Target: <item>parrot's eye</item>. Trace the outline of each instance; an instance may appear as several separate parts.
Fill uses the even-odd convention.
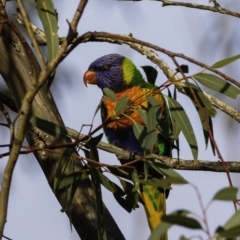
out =
[[[101,68],[102,71],[105,71],[109,69],[109,66],[107,65],[103,65]]]

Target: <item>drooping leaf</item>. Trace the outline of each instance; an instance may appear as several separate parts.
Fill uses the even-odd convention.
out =
[[[116,102],[117,101],[115,93],[110,89],[108,88],[103,88],[103,90],[104,94],[112,100]]]
[[[103,205],[102,198],[102,194],[100,182],[98,180],[98,171],[100,171],[96,169],[95,166],[90,166],[93,164],[89,164],[91,173],[92,184],[93,190],[95,194],[95,199],[97,216],[98,232],[98,239],[104,239],[105,232],[104,223],[103,219],[104,219]],[[93,159],[96,160],[98,159]]]
[[[134,184],[134,187],[132,191],[135,191],[139,190],[139,185],[140,181],[139,183],[139,178],[136,170],[134,169],[132,173],[132,180]]]
[[[58,165],[54,179],[53,184],[53,186],[54,192],[57,188],[58,190],[58,186],[60,182],[64,175],[64,171],[65,167],[70,160],[72,152],[73,152],[73,149],[71,148],[66,148],[63,153],[58,164]],[[71,174],[71,172],[68,173]]]
[[[193,76],[194,79],[206,87],[207,87],[218,92],[223,94],[229,97],[236,99],[240,93],[240,89],[230,84],[221,78],[215,75],[205,73],[201,73]]]
[[[31,116],[29,119],[29,121],[30,123],[38,128],[43,131],[53,136],[61,139],[68,138],[69,138],[68,135],[67,130],[59,126],[54,123],[48,121],[37,117],[35,116]]]
[[[127,211],[130,212],[134,209],[138,207],[138,203],[141,202],[141,198],[139,192],[140,191],[134,191],[134,185],[131,183],[120,178],[120,182],[124,190],[123,194],[122,196],[118,195],[118,197],[115,192],[114,195],[119,204]]]
[[[141,66],[143,69],[146,75],[147,79],[148,82],[154,85],[155,85],[156,80],[158,73],[156,69],[154,67],[150,66]]]
[[[106,189],[113,193],[116,191],[115,186],[115,184],[108,179],[103,173],[100,172],[102,171],[96,171],[99,181]]]
[[[126,108],[128,104],[128,100],[127,96],[123,96],[119,101],[118,100],[115,108],[115,112],[116,116],[117,116],[122,113],[123,113]]]
[[[36,6],[38,14],[43,26],[46,37],[47,42],[48,62],[50,62],[55,56],[57,52],[59,47],[58,28],[58,22],[56,10],[55,10],[53,2],[50,0],[36,0]],[[47,88],[49,89],[54,79],[55,73],[55,72],[49,76],[48,80],[48,84]]]
[[[166,97],[168,100],[171,116],[172,118],[179,127],[183,133],[191,149],[194,159],[197,160],[198,152],[198,147],[194,131],[187,115],[182,106],[175,100],[166,96]]]
[[[102,102],[101,100],[97,107],[94,113],[93,118],[94,119],[99,110],[100,110],[102,106]]]
[[[147,239],[150,240],[159,240],[161,236],[162,237],[166,232],[167,234],[168,229],[174,224],[163,222],[161,222],[152,232],[149,238]]]
[[[143,149],[145,148],[145,143],[146,137],[145,139],[147,132],[146,127],[145,127],[137,122],[135,120],[133,123],[133,131],[136,138],[140,144]]]
[[[60,189],[64,188],[80,180],[82,181],[87,178],[90,173],[90,172],[86,170],[84,172],[81,168],[81,170],[77,172],[74,172],[66,176],[65,176],[61,179],[59,184],[57,188]]]
[[[190,86],[194,92],[196,97],[198,100],[202,108],[202,110],[201,110],[195,101],[188,86],[187,85],[183,86],[183,87],[185,91],[192,101],[194,105],[195,106],[200,119],[201,125],[202,123],[202,128],[204,136],[206,147],[207,149],[208,142],[210,138],[208,129],[207,124],[207,122],[213,135],[213,133],[212,122],[211,117],[214,117],[216,115],[216,111],[212,104],[208,99],[196,85],[190,83],[189,82]],[[215,148],[211,141],[211,146],[214,154],[215,156]],[[202,112],[203,109],[204,113],[205,111],[205,118]]]
[[[98,151],[97,146],[96,148],[97,145],[100,141],[103,135],[103,133],[102,133],[95,137],[92,137],[85,145],[86,148],[89,148],[89,154],[88,158],[89,158],[98,162],[99,162],[99,158]],[[89,162],[90,165],[93,164]]]
[[[234,56],[227,58],[226,58],[217,62],[212,65],[212,68],[220,68],[225,66],[239,59],[240,58],[240,54]]]
[[[232,187],[226,187],[228,188],[224,188],[219,191],[214,195],[213,200],[217,200],[230,201],[235,201],[237,198],[237,194],[238,188]]]
[[[140,108],[138,109],[137,110],[137,111],[139,115],[143,121],[146,126],[147,124],[147,111],[141,108]]]
[[[119,168],[109,167],[109,169],[108,167],[109,171],[115,175],[117,175],[117,176],[128,180],[132,180],[131,173],[128,168],[124,169],[125,168]]]
[[[184,236],[181,236],[179,240],[187,240],[189,239]]]
[[[152,106],[149,102],[147,112],[147,133],[145,137],[145,152],[148,154],[152,153],[153,147],[153,146],[157,141],[156,121],[156,115],[155,111],[154,106]]]
[[[178,125],[175,121],[172,121],[172,139],[177,140],[181,131],[181,130]]]
[[[132,202],[128,201],[128,199],[126,199],[126,195],[124,191],[119,187],[117,185],[117,191],[114,192],[113,195],[118,203],[119,203],[119,205],[123,207],[126,211],[130,213],[132,211],[133,207]]]
[[[173,225],[178,225],[192,229],[202,229],[202,227],[200,223],[194,218],[186,216],[191,212],[183,210],[179,210],[174,212],[169,215],[166,215],[162,217],[162,221],[169,223],[170,223]]]
[[[155,163],[150,162],[151,167],[156,171],[165,176],[170,178],[174,179],[174,181],[179,183],[181,184],[185,184],[189,182],[183,178],[178,172],[169,167],[164,164],[157,162],[153,162]]]
[[[227,239],[236,237],[240,236],[240,229],[239,225],[240,221],[240,210],[238,210],[227,222],[224,226],[224,227],[218,229],[217,232],[221,237],[227,237]]]
[[[193,91],[195,95],[202,107],[206,114],[211,117],[215,117],[216,113],[217,113],[213,105],[210,101],[197,86],[191,83],[188,84],[190,85],[185,84],[182,86],[185,91],[186,92],[188,97],[192,100],[196,108],[199,109],[199,107],[195,101],[190,90],[190,86]]]

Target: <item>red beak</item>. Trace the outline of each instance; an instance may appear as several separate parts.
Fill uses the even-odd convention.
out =
[[[83,81],[86,87],[87,87],[87,84],[97,84],[98,80],[97,82],[97,76],[95,72],[88,70],[87,70],[84,75],[83,77]]]

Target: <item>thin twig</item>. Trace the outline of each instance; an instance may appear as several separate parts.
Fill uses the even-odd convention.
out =
[[[154,52],[148,48],[141,45],[137,43],[128,42],[114,42],[120,44],[124,43],[128,45],[132,48],[144,55],[146,55],[152,62],[156,63],[167,77],[169,81],[174,80],[175,82],[178,81],[178,77],[176,75],[162,59]],[[240,122],[240,113],[235,109],[223,102],[209,94],[205,92],[203,92],[205,95],[215,107],[226,113],[228,115],[235,119],[236,121]],[[36,34],[41,38],[42,42],[42,44],[46,45],[46,40],[44,32],[35,26],[35,25],[31,24],[35,34]],[[21,19],[21,15],[17,15],[17,20],[18,20],[20,24],[24,24]],[[105,39],[105,41],[111,41],[111,43],[115,43],[113,42],[115,40],[111,39]],[[63,39],[64,38],[59,38],[60,43],[62,43]],[[97,41],[97,37],[95,40]]]
[[[204,10],[215,12],[228,15],[235,17],[240,18],[240,13],[238,12],[233,11],[225,8],[222,8],[219,4],[212,7],[213,6],[209,6],[192,3],[180,2],[171,1],[167,0],[157,0],[163,3],[162,5],[163,7],[168,6],[183,6],[183,7],[199,9]]]

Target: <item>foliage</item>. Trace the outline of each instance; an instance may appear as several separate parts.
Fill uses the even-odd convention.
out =
[[[102,186],[111,192],[118,204],[129,213],[143,203],[139,191],[141,183],[170,190],[174,184],[187,184],[188,182],[175,170],[153,158],[153,147],[159,134],[166,139],[170,138],[172,146],[178,150],[179,142],[179,136],[182,132],[192,152],[192,160],[198,162],[198,142],[192,125],[184,106],[179,102],[177,92],[186,96],[197,111],[200,120],[206,146],[210,143],[214,154],[219,152],[213,136],[212,118],[217,117],[216,107],[210,99],[205,95],[201,86],[236,100],[240,93],[239,85],[234,84],[229,78],[225,78],[217,69],[224,67],[240,59],[240,54],[218,61],[210,66],[205,67],[201,64],[194,63],[202,67],[198,73],[188,75],[188,65],[177,66],[176,71],[172,76],[179,76],[176,78],[167,76],[168,80],[157,88],[161,90],[168,89],[168,95],[164,95],[171,121],[171,127],[168,132],[160,120],[159,105],[152,95],[147,96],[148,104],[147,109],[138,109],[138,113],[144,123],[143,125],[133,121],[133,128],[135,136],[139,141],[146,154],[142,157],[136,156],[128,161],[128,165],[122,166],[108,165],[99,160],[98,145],[104,134],[94,135],[102,126],[90,131],[89,135],[70,143],[71,137],[64,128],[54,123],[33,115],[28,118],[29,124],[58,139],[64,139],[68,141],[65,145],[57,146],[48,149],[65,148],[58,163],[53,181],[53,189],[55,194],[61,191],[66,191],[66,198],[63,211],[67,212],[71,223],[72,219],[72,202],[78,185],[87,179],[91,179],[97,213],[98,239],[107,239],[106,230],[104,224],[104,209],[102,199]],[[220,190],[216,193],[206,207],[202,209],[203,216],[199,217],[193,212],[183,209],[177,210],[172,213],[162,217],[162,222],[152,233],[148,240],[157,240],[171,227],[176,225],[188,228],[201,230],[209,236],[213,235],[217,239],[234,239],[240,235],[240,211],[236,211],[223,226],[219,226],[213,234],[208,232],[207,220],[205,214],[209,206],[216,201],[237,201],[237,189],[231,186]],[[77,38],[77,31],[70,26],[69,32],[74,34],[67,36],[65,44],[72,45],[60,52],[58,32],[58,22],[57,13],[51,0],[36,0],[36,8],[43,27],[46,38],[47,58],[45,72],[49,67],[54,65],[45,77],[48,81],[48,89],[54,80],[54,74],[57,66],[56,62],[60,63],[79,43],[96,39],[100,41],[108,41],[101,36]],[[105,96],[102,101],[109,98],[116,102],[116,106],[114,110],[115,118],[120,118],[124,115],[130,117],[132,104],[125,96],[117,100],[115,93],[109,89],[104,89]],[[151,66],[142,66],[148,82],[155,84],[158,73],[156,69]],[[123,35],[115,36],[115,40],[125,44],[133,43],[140,44],[135,38],[124,39]],[[130,166],[131,161],[144,161],[144,170],[138,170]],[[82,165],[81,169],[76,171],[75,165],[77,161],[81,161]],[[142,47],[153,47],[153,45],[148,45],[141,41]],[[174,54],[161,51],[174,59]],[[45,83],[42,79],[38,86],[40,88]],[[73,156],[76,149],[79,153],[79,157]],[[151,53],[147,56],[154,62]],[[151,170],[155,171],[157,175],[151,175]],[[116,181],[111,181],[109,176],[114,177]],[[96,110],[94,117],[100,108],[100,104]],[[181,239],[189,239],[182,235]],[[58,54],[63,54],[56,60]],[[10,123],[8,128],[14,127]],[[8,146],[12,147],[12,143]],[[44,149],[36,149],[40,151]]]

